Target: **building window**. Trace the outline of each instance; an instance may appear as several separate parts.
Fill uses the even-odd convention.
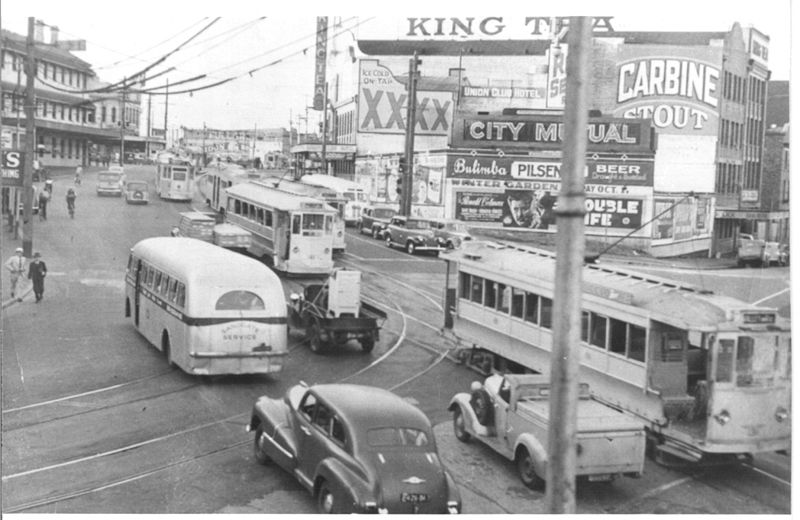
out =
[[[116,107],[112,107],[111,110],[111,122],[114,123],[116,122]]]

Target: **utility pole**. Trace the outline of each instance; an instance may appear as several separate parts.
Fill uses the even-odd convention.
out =
[[[328,174],[327,158],[326,154],[327,150],[327,117],[328,95],[328,83],[326,80],[324,88],[323,114],[322,119],[322,147],[321,152],[322,174]]]
[[[169,81],[166,77],[166,89],[165,102],[164,125],[165,149],[169,148],[168,147],[168,117],[169,95]]]
[[[207,129],[205,121],[203,124],[203,129],[202,150],[202,156],[203,166],[205,169],[206,163],[207,165],[206,146],[206,139]]]
[[[122,95],[120,99],[120,107],[119,111],[120,123],[120,150],[119,165],[122,166],[124,165],[124,133],[126,121],[125,120],[125,102],[126,100],[127,78],[123,78],[122,89]]]
[[[421,63],[416,52],[415,52],[409,63],[408,95],[406,125],[406,137],[404,157],[405,157],[405,167],[401,173],[402,177],[402,188],[400,200],[400,213],[407,216],[411,216],[412,200],[412,190],[414,167],[413,163],[414,153],[414,140],[416,121],[416,95],[418,75],[418,67]]]
[[[28,258],[32,257],[33,247],[32,199],[33,195],[33,163],[36,149],[35,136],[35,120],[36,102],[34,84],[37,67],[35,55],[34,32],[35,21],[33,17],[28,17],[28,30],[26,44],[26,57],[25,61],[26,71],[26,86],[24,110],[26,119],[26,134],[23,185],[23,234],[22,243],[24,254]]]
[[[547,467],[546,508],[549,513],[562,514],[575,514],[575,495],[577,452],[576,430],[579,389],[579,352],[581,325],[581,289],[585,242],[584,233],[585,195],[583,174],[587,144],[591,39],[591,18],[587,17],[569,17],[566,99],[564,119],[565,129],[563,148],[562,184],[557,207],[557,235],[555,292],[553,315],[554,346],[551,356],[551,384],[548,462]]]
[[[145,160],[149,160],[150,156],[150,148],[151,126],[151,110],[152,94],[148,94],[148,103],[147,118],[146,141],[146,147]]]

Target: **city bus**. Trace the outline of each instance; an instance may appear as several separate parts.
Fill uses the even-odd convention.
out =
[[[276,270],[289,275],[329,275],[333,268],[333,222],[338,212],[323,201],[280,190],[262,182],[252,181],[235,184],[226,189],[227,197],[224,215],[225,221],[238,226],[252,233],[252,241],[248,250],[251,254],[264,259]]]
[[[214,210],[223,214],[227,205],[227,197],[226,188],[244,182],[261,182],[268,186],[287,192],[318,199],[325,202],[337,211],[333,224],[333,253],[338,254],[344,253],[346,249],[344,216],[347,200],[336,191],[328,188],[298,182],[292,179],[285,174],[270,173],[248,170],[238,167],[233,168],[225,167],[221,168],[213,167],[208,170],[207,177],[207,185],[210,192],[207,197],[207,203]]]
[[[355,226],[360,218],[363,209],[370,205],[369,194],[359,183],[330,175],[320,174],[308,174],[300,177],[300,182],[312,185],[320,186],[334,190],[342,197],[347,200],[343,216],[346,225]]]
[[[163,153],[158,155],[156,166],[155,182],[156,192],[160,198],[169,200],[186,201],[192,200],[194,194],[196,173],[194,165],[189,160],[180,158],[171,153]]]
[[[150,343],[163,352],[170,366],[176,365],[189,374],[205,376],[223,374],[266,374],[279,372],[283,367],[288,350],[288,329],[286,303],[282,283],[275,273],[258,261],[203,241],[191,238],[157,237],[141,240],[130,250],[125,277],[125,316],[131,318],[133,325]]]
[[[648,432],[648,451],[659,463],[708,464],[750,459],[753,453],[788,450],[791,438],[790,403],[791,394],[790,321],[777,315],[777,310],[758,306],[687,284],[632,271],[589,264],[582,271],[582,325],[579,352],[581,381],[588,383],[599,400],[642,419]],[[447,263],[445,328],[448,336],[455,340],[466,362],[484,372],[529,372],[549,374],[553,339],[553,301],[555,289],[555,254],[528,247],[479,241],[465,242],[461,248],[440,254]]]

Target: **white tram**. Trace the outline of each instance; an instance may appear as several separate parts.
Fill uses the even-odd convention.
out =
[[[370,205],[369,193],[359,183],[346,179],[331,175],[319,174],[308,174],[300,177],[300,182],[311,185],[319,186],[334,190],[347,201],[344,209],[343,216],[346,225],[355,226],[359,220],[363,209]]]
[[[790,322],[778,316],[776,309],[760,307],[687,284],[625,270],[588,265],[583,269],[583,304],[580,352],[581,376],[600,400],[643,419],[647,426],[652,454],[661,462],[718,462],[747,456],[751,453],[788,450],[791,438],[790,399],[791,395]],[[555,280],[555,255],[521,246],[484,242],[466,243],[463,248],[440,254],[448,262],[448,275],[445,328],[450,328],[467,359],[485,371],[531,371],[549,374],[553,338],[552,317]]]
[[[252,232],[252,241],[249,251],[256,256],[265,258],[276,270],[292,275],[327,275],[333,270],[333,225],[337,212],[323,201],[282,191],[260,182],[243,182],[227,188],[227,206],[224,212],[224,220]]]

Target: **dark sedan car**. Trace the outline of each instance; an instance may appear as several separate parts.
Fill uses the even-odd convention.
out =
[[[290,388],[282,401],[262,396],[255,404],[247,430],[254,432],[254,452],[256,460],[263,464],[275,463],[296,477],[315,497],[320,513],[459,513],[461,506],[460,496],[453,480],[443,466],[439,458],[430,422],[419,409],[391,392],[373,387],[345,384],[326,384],[309,387],[302,384]]]

